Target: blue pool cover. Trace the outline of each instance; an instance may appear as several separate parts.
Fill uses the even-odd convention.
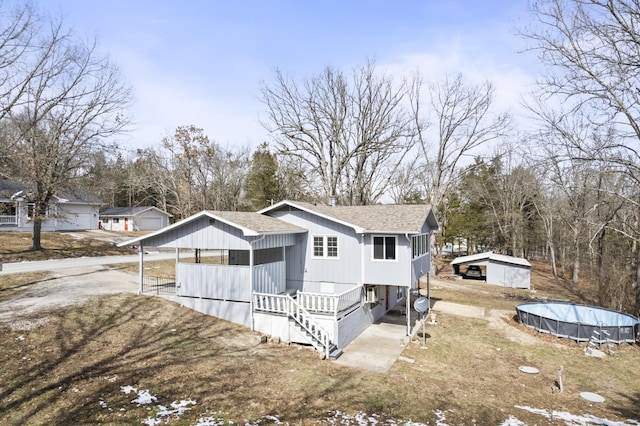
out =
[[[560,302],[547,302],[543,303],[529,303],[521,304],[516,307],[519,321],[529,327],[545,333],[578,341],[594,340],[600,343],[607,341],[615,343],[634,343],[640,336],[640,320],[631,315],[599,307]]]

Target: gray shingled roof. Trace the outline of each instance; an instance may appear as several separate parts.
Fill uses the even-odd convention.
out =
[[[425,204],[409,205],[378,205],[356,206],[335,206],[319,205],[303,202],[291,202],[287,201],[286,204],[299,207],[305,210],[315,212],[323,216],[337,220],[343,223],[350,224],[361,228],[366,232],[412,233],[418,233],[433,208],[429,205]]]
[[[307,230],[292,224],[264,215],[252,212],[218,211],[207,211],[205,212],[220,219],[232,225],[234,224],[258,234],[281,233],[302,232],[306,232]]]
[[[159,209],[153,206],[138,206],[136,207],[116,207],[108,208],[100,212],[100,216],[116,216],[120,217],[127,216],[135,216],[139,214],[148,210],[153,209],[165,214],[171,216],[170,214]]]
[[[78,189],[61,189],[57,196],[61,202],[81,203],[90,204],[101,204],[102,201],[94,195],[86,191]],[[0,179],[0,198],[8,198],[20,191],[24,191],[26,195],[33,190],[34,185],[30,184],[24,184],[13,180],[5,179]]]

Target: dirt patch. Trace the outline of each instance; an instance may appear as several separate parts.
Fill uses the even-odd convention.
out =
[[[101,295],[125,292],[138,292],[137,276],[99,266],[87,266],[85,267],[73,268],[50,274],[40,274],[40,278],[23,284],[19,286],[20,293],[0,301],[0,326],[7,326],[14,330],[25,330],[42,323],[38,315],[46,316],[46,312],[79,303],[85,302],[91,298]]]

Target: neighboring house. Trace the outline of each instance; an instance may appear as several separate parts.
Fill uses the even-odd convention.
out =
[[[461,266],[483,268],[487,283],[506,287],[530,289],[530,273],[531,265],[526,259],[517,257],[502,255],[491,252],[488,252],[455,258],[450,264],[453,266],[453,271],[455,275],[465,274],[460,271]]]
[[[98,229],[98,217],[101,201],[94,196],[83,191],[78,190],[74,191],[67,190],[53,197],[46,214],[47,218],[42,223],[42,231],[73,231]],[[12,180],[0,179],[0,231],[33,231],[33,219],[34,204],[31,199],[32,187]]]
[[[342,349],[365,329],[402,301],[407,317],[407,335],[411,331],[409,291],[415,288],[420,277],[429,272],[431,232],[439,228],[433,210],[429,205],[378,205],[355,207],[323,206],[300,202],[284,201],[256,213],[204,211],[149,235],[130,240],[119,245],[137,245],[140,253],[140,278],[141,292],[144,279],[144,247],[172,247],[176,249],[176,292],[172,299],[195,310],[238,323],[288,342],[310,344],[330,357],[338,356]],[[207,250],[216,250],[215,258],[222,259],[224,264],[212,264],[202,253]],[[195,262],[185,262],[179,250],[195,251]]]
[[[148,231],[161,229],[169,225],[169,219],[173,216],[162,210],[152,206],[141,206],[137,207],[119,207],[109,208],[102,211],[99,216],[100,221],[99,225],[101,229],[112,231]]]

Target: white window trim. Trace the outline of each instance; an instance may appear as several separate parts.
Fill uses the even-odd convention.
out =
[[[310,240],[311,244],[311,257],[314,259],[339,260],[340,255],[339,242],[339,235],[312,235]],[[337,256],[328,256],[328,238],[332,237],[337,239],[336,240]],[[322,238],[323,256],[319,256],[315,255],[315,238]]]
[[[412,259],[416,259],[428,255],[430,252],[429,242],[430,242],[429,234],[423,233],[412,236],[412,247],[411,245],[412,253]],[[414,242],[417,241],[417,246],[418,255],[414,251]]]
[[[398,235],[371,235],[371,258],[373,262],[398,262],[399,253],[398,240]],[[385,259],[387,258],[379,259],[375,258],[375,244],[374,242],[376,237],[380,237],[384,239],[385,243],[385,250],[386,248],[386,238],[390,237],[395,239],[395,259]],[[385,252],[386,255],[386,249]]]

